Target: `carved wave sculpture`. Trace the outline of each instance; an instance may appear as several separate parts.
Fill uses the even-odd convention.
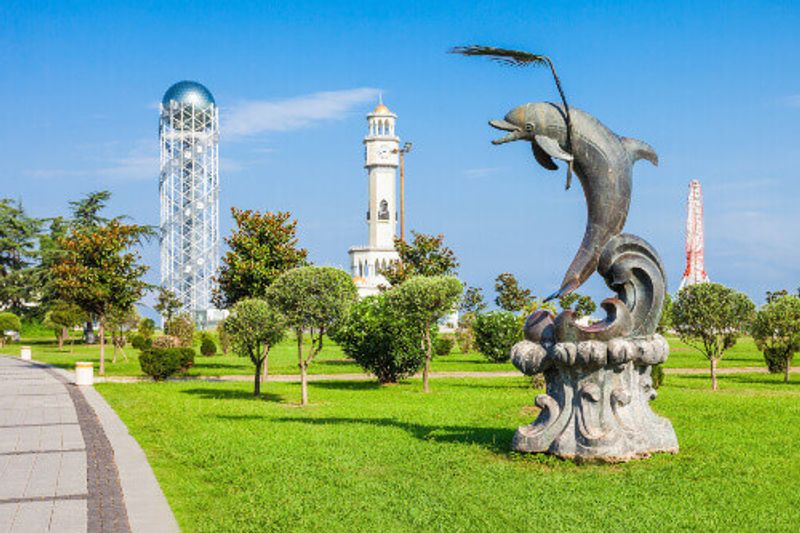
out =
[[[600,256],[598,271],[617,295],[601,303],[607,314],[606,320],[589,326],[578,325],[572,312],[566,311],[555,317],[543,309],[529,316],[525,325],[525,339],[512,348],[511,357],[515,366],[526,375],[544,373],[547,393],[536,396],[535,403],[542,411],[534,422],[517,430],[513,442],[514,449],[526,452],[550,453],[563,457],[588,460],[621,461],[646,457],[655,452],[678,452],[678,442],[670,421],[652,412],[649,403],[656,395],[651,376],[652,366],[666,361],[669,351],[668,341],[656,333],[666,289],[663,265],[655,250],[644,240],[633,235],[621,234],[610,240]]]

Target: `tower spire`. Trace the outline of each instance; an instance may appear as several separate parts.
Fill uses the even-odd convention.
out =
[[[709,278],[705,270],[704,259],[703,203],[701,186],[699,180],[692,180],[689,184],[689,193],[687,203],[686,242],[686,265],[679,288],[692,284],[708,282]]]

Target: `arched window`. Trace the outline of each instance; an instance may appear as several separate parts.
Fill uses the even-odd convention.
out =
[[[389,220],[390,216],[388,208],[388,203],[385,199],[380,201],[379,207],[378,220]]]

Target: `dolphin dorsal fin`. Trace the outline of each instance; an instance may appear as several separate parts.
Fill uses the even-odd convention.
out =
[[[625,149],[631,157],[632,162],[635,162],[641,159],[644,159],[650,162],[657,167],[659,162],[657,153],[652,146],[642,141],[626,137],[620,137],[620,141]]]
[[[534,156],[537,162],[545,169],[553,171],[558,169],[558,167],[552,159],[539,145],[535,140],[531,144]]]
[[[550,156],[565,161],[569,162],[573,160],[573,156],[562,149],[556,140],[551,137],[539,134],[535,136],[535,142]]]

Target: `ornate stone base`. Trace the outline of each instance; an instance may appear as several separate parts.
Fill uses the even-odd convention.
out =
[[[594,341],[550,343],[519,342],[512,351],[512,361],[525,374],[544,372],[546,383],[546,394],[537,395],[535,402],[542,412],[533,423],[519,428],[514,436],[513,447],[516,451],[553,454],[565,458],[616,462],[648,457],[655,452],[678,453],[678,443],[673,427],[668,420],[653,413],[648,402],[656,397],[650,374],[652,366],[666,360],[669,348],[663,336],[655,335],[644,339],[614,339],[610,341]]]

